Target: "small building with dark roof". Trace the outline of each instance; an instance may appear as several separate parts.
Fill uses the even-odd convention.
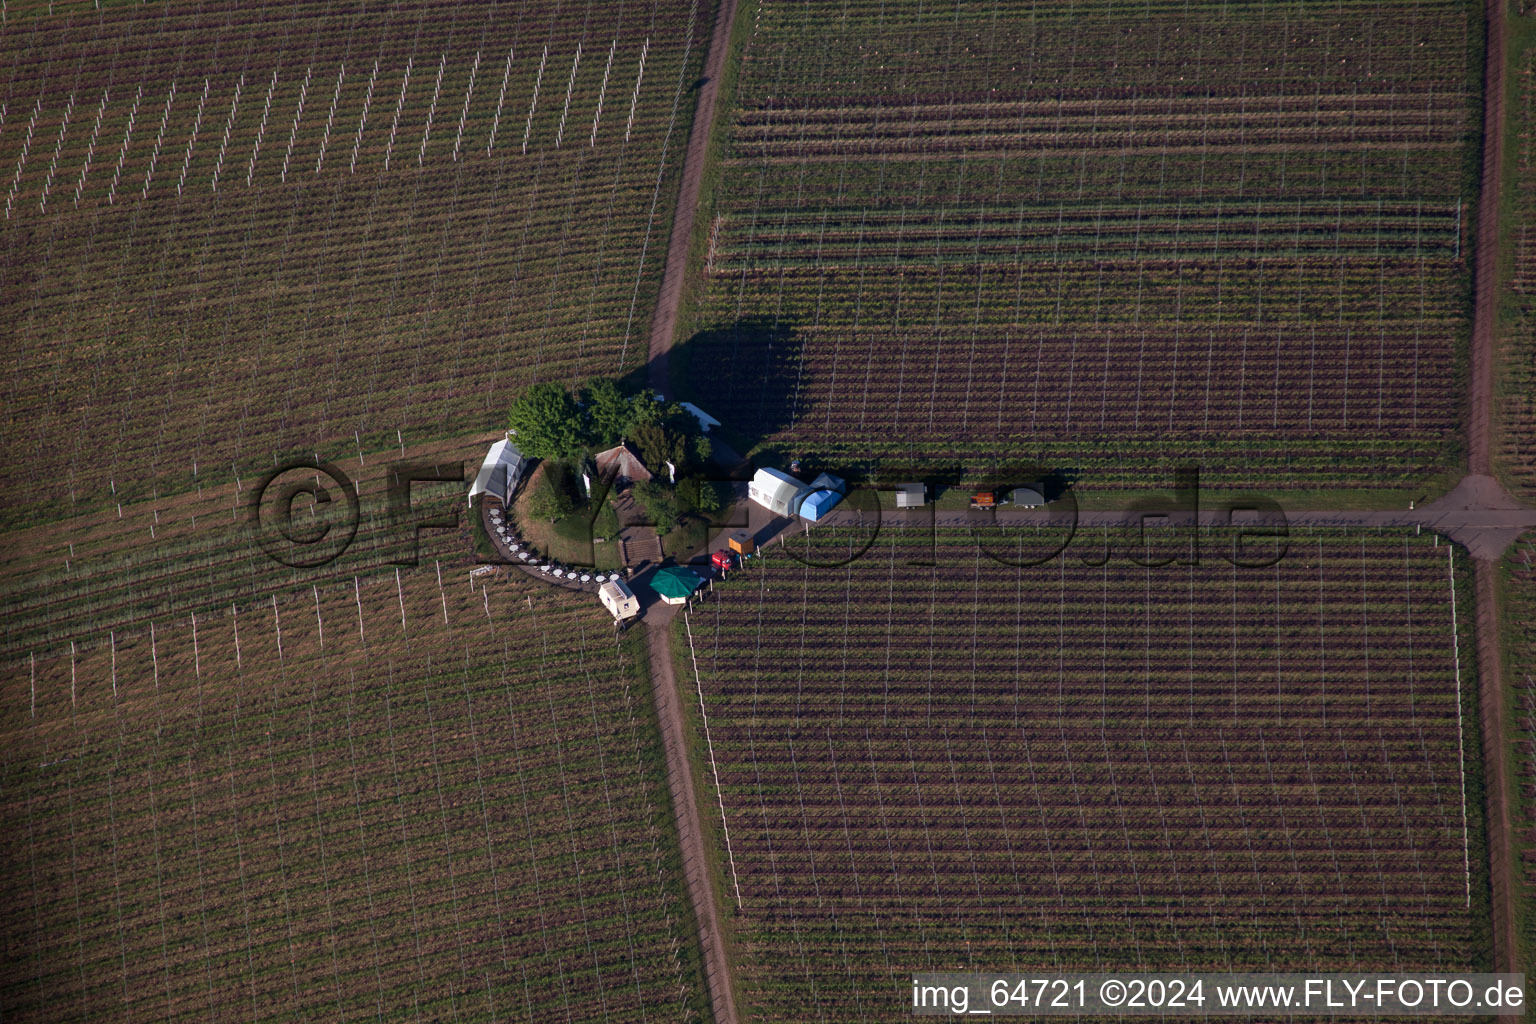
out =
[[[608,477],[611,473],[616,483],[646,482],[652,480],[652,474],[646,467],[635,449],[626,442],[621,443],[594,456],[594,462],[600,476]]]

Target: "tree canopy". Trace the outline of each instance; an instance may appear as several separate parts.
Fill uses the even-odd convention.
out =
[[[615,380],[599,378],[588,382],[580,392],[580,400],[585,416],[585,429],[592,444],[603,448],[610,447],[626,434],[637,417],[636,404],[641,401],[649,401],[649,395],[626,395]]]
[[[694,431],[695,422],[678,403],[658,401],[656,393],[648,388],[629,393],[612,378],[594,378],[574,392],[555,382],[534,385],[514,402],[508,419],[519,449],[529,456],[542,459],[571,460],[585,451],[610,448],[626,437],[637,441],[641,457],[654,469],[667,459],[680,466],[688,452],[687,439]],[[647,441],[638,441],[642,433]]]
[[[530,498],[529,512],[538,519],[557,520],[602,495],[581,496],[575,482],[584,473],[596,481],[597,474],[589,453],[615,446],[624,438],[632,443],[657,480],[636,485],[636,494],[661,532],[666,533],[686,517],[706,517],[721,508],[718,491],[696,475],[710,456],[711,444],[699,430],[698,421],[678,403],[663,401],[650,389],[627,392],[615,379],[593,378],[574,391],[558,383],[535,384],[513,403],[508,422],[520,451],[546,461],[545,470]],[[676,487],[668,483],[667,462],[676,468]]]
[[[686,465],[687,439],[661,423],[648,422],[636,425],[631,437],[643,460],[653,473],[660,475],[665,472],[665,463],[670,462],[680,470]]]
[[[556,382],[534,384],[514,402],[510,411],[508,423],[520,451],[531,457],[549,460],[568,459],[581,453],[586,446],[586,433],[581,410],[565,387]]]

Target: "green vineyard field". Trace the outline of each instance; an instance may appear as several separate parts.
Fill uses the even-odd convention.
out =
[[[209,616],[164,618],[8,663],[3,685],[4,786],[8,800],[0,1002],[9,1020],[402,1019],[702,1020],[705,1006],[640,643],[616,643],[610,619],[595,603],[503,581],[475,588],[458,569],[440,585],[429,567],[354,585],[306,588]]]
[[[63,4],[53,17],[19,17],[0,30],[0,161],[6,218],[0,222],[0,294],[9,313],[6,515],[12,525],[230,481],[294,450],[338,454],[394,447],[400,430],[413,442],[496,427],[509,400],[530,382],[629,372],[642,364],[691,106],[686,89],[700,65],[710,5],[602,3],[573,18],[558,5],[435,4],[350,14],[320,0],[298,0],[276,9],[229,3],[109,5],[98,13]]]
[[[845,4],[832,17],[812,18],[804,7],[770,0],[754,5],[717,177],[697,240],[704,281],[693,305],[685,372],[698,397],[732,409],[744,434],[773,449],[847,457],[868,452],[933,459],[985,459],[1001,446],[1067,467],[1095,467],[1095,487],[1138,486],[1174,458],[1201,462],[1213,487],[1438,489],[1460,453],[1457,419],[1470,323],[1470,263],[1480,117],[1481,7],[1456,0],[1398,4],[1134,3]]]
[[[1012,569],[980,555],[964,534],[941,530],[936,553],[917,530],[891,530],[860,558],[838,569],[810,569],[777,548],[695,610],[682,630],[694,649],[729,845],[724,898],[735,917],[749,1020],[897,1020],[910,1013],[901,993],[913,970],[1281,970],[1327,964],[1334,970],[1482,969],[1490,958],[1469,559],[1434,536],[1297,530],[1275,567],[1239,570],[1214,557],[1197,566],[1140,567],[1119,557],[1099,566],[1091,542],[1044,566]]]

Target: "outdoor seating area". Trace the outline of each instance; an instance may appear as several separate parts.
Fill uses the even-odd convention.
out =
[[[485,501],[484,516],[488,534],[501,555],[517,567],[532,575],[542,576],[549,582],[579,589],[596,591],[602,584],[622,578],[619,573],[594,573],[588,569],[574,568],[546,559],[517,534],[515,525],[499,502],[493,498]]]

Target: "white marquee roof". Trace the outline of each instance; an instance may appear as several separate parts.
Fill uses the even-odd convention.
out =
[[[526,464],[526,458],[506,439],[502,439],[492,445],[470,489],[469,498],[471,502],[477,494],[490,493],[505,503],[516,487]]]

